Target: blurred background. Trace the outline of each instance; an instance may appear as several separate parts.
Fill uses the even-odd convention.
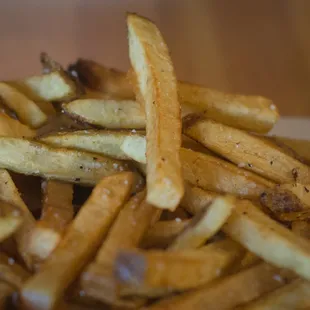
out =
[[[129,66],[125,18],[126,11],[139,13],[155,21],[161,30],[169,46],[176,70],[179,79],[197,83],[229,92],[264,95],[273,99],[280,109],[281,115],[302,116],[310,116],[310,0],[262,0],[258,1],[238,0],[217,1],[213,0],[122,0],[57,0],[49,1],[29,0],[25,1],[11,0],[0,2],[0,58],[1,64],[0,79],[10,79],[40,73],[40,67],[38,58],[40,51],[46,51],[55,59],[65,64],[75,61],[77,57],[89,58],[120,69],[127,70]]]

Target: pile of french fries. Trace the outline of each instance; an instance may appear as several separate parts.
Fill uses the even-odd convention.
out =
[[[66,70],[46,54],[40,55],[44,74],[15,81],[0,82],[1,113],[0,123],[0,309],[70,309],[219,310],[229,309],[260,310],[310,309],[310,147],[310,142],[266,135],[279,118],[277,109],[271,100],[257,96],[232,95],[177,80],[167,46],[159,30],[153,22],[134,14],[127,14],[129,53],[132,68],[126,73],[81,58]]]

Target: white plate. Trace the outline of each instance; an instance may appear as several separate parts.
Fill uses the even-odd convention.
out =
[[[278,122],[273,129],[269,134],[272,135],[286,136],[287,137],[303,139],[310,140],[310,118],[292,117],[282,117]]]

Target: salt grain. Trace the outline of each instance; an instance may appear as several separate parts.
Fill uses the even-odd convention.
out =
[[[8,259],[8,264],[10,265],[14,265],[15,263],[15,259],[11,257],[9,258]]]
[[[271,110],[276,110],[276,106],[273,104],[271,104],[270,107]]]
[[[244,163],[239,163],[238,166],[239,168],[243,168],[247,165]]]
[[[177,222],[181,222],[182,220],[179,218],[175,218],[176,223]]]

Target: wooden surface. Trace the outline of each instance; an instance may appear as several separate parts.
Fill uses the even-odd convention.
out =
[[[29,0],[25,1],[9,0],[0,2],[0,38],[1,42],[0,55],[1,66],[0,79],[9,79],[39,73],[38,53],[45,50],[65,65],[79,57],[91,58],[124,70],[129,66],[126,36],[125,11],[137,12],[154,20],[162,31],[169,46],[179,79],[187,80],[231,92],[265,95],[273,99],[284,115],[293,115],[310,116],[310,0],[263,0],[259,1],[241,0],[146,0],[122,0],[57,0],[51,1]]]

